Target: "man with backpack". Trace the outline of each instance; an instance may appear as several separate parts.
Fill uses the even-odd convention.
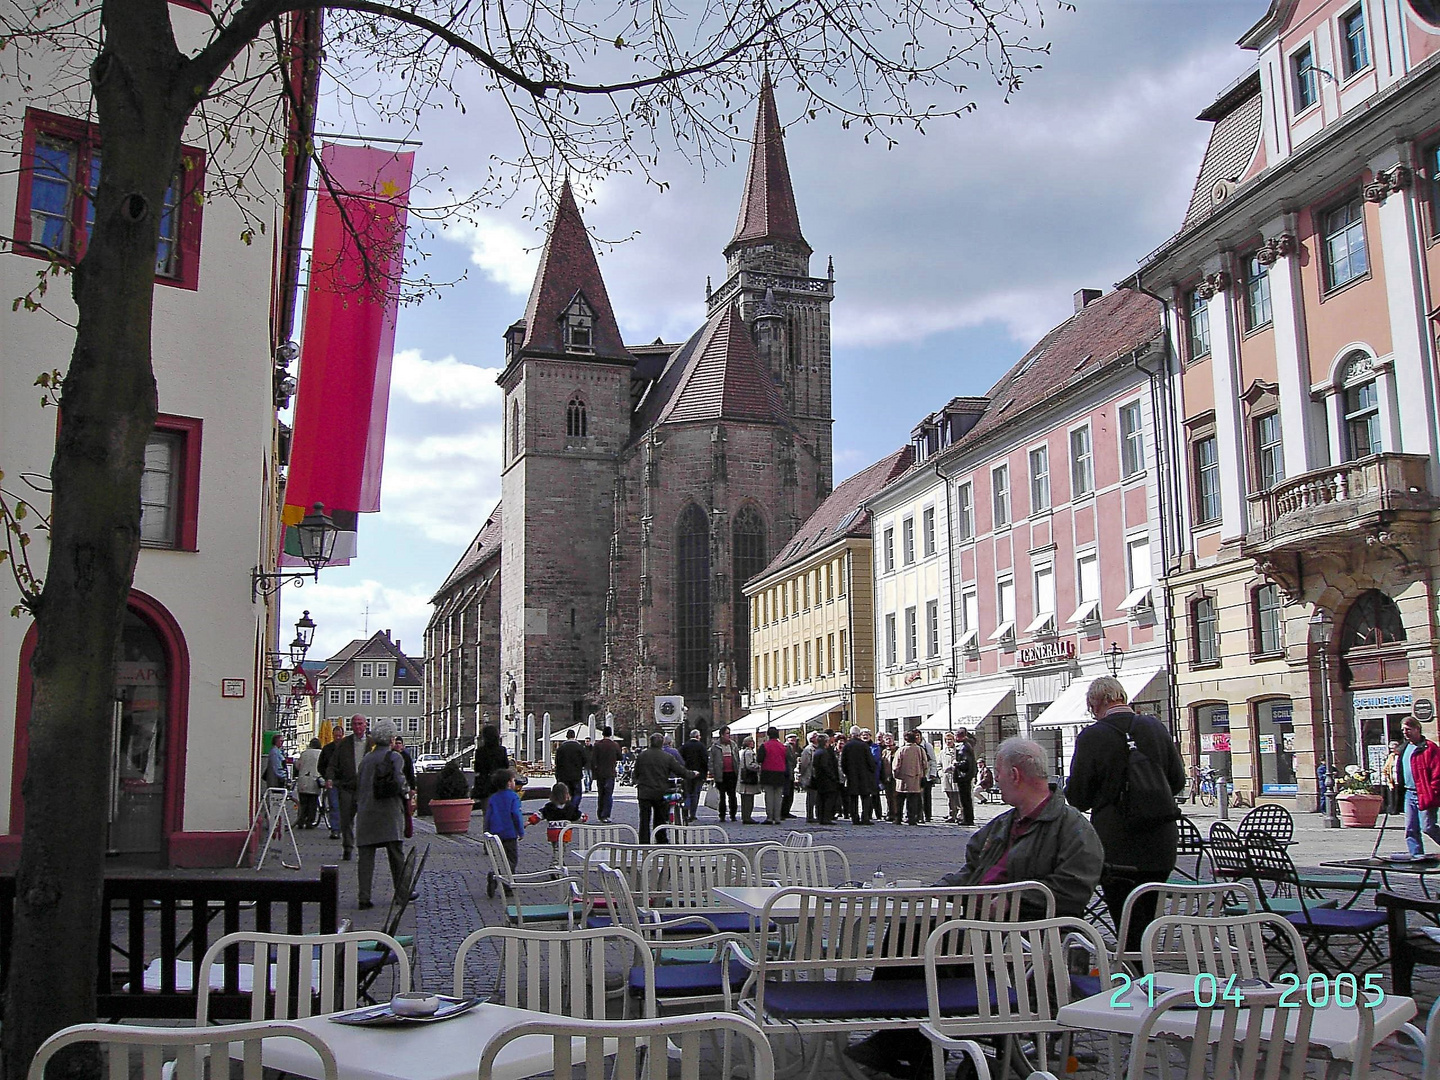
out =
[[[1067,802],[1078,810],[1091,810],[1091,820],[1105,851],[1105,867],[1100,883],[1105,902],[1117,926],[1128,894],[1141,884],[1165,881],[1175,869],[1179,811],[1176,798],[1185,785],[1185,771],[1179,750],[1164,724],[1156,718],[1137,714],[1129,707],[1127,694],[1117,678],[1101,677],[1090,683],[1085,700],[1095,722],[1079,733],[1065,792]],[[1155,916],[1153,897],[1133,911],[1126,949],[1138,949],[1143,930]]]

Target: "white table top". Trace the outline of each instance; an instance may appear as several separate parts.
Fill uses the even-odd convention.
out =
[[[1066,1027],[1136,1036],[1149,1012],[1146,990],[1133,986],[1112,1004],[1113,991],[1108,990],[1060,1008],[1057,1018]],[[1333,1005],[1333,994],[1326,996],[1332,1003],[1315,1010],[1310,1039],[1312,1045],[1324,1047],[1335,1060],[1354,1061],[1359,1037],[1359,1023],[1357,1009]],[[1416,1006],[1413,998],[1387,994],[1383,1001],[1371,1010],[1374,1017],[1374,1042],[1379,1043],[1416,1015]],[[1172,1010],[1156,1031],[1183,1037],[1194,1035],[1196,1010]],[[1155,999],[1161,997],[1160,986],[1175,989],[1191,985],[1191,975],[1157,973]],[[1119,1002],[1129,1002],[1130,1008],[1116,1008]],[[1361,1001],[1369,1000],[1362,992]]]
[[[474,1080],[484,1048],[499,1033],[525,1021],[557,1019],[547,1014],[483,1003],[463,1015],[442,1022],[378,1027],[364,1027],[331,1022],[323,1016],[293,1021],[323,1039],[335,1054],[340,1078],[350,1080]],[[534,1034],[514,1041],[498,1058],[492,1080],[518,1080],[547,1073],[552,1069],[551,1038]],[[322,1076],[320,1060],[311,1047],[292,1038],[267,1040],[261,1057],[264,1067],[313,1079]]]
[[[713,889],[714,894],[728,902],[735,910],[744,912],[755,918],[761,917],[768,901],[782,891],[780,887],[770,886],[749,887],[729,886],[718,886]],[[772,917],[787,918],[798,918],[800,911],[800,896],[792,895],[771,910]]]

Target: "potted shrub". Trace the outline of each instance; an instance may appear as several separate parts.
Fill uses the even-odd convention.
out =
[[[1342,826],[1352,828],[1373,828],[1383,803],[1382,797],[1375,793],[1366,770],[1357,764],[1348,766],[1336,787],[1336,795]]]
[[[450,760],[442,769],[436,782],[435,791],[430,800],[429,805],[437,833],[463,833],[467,831],[474,804],[470,794],[470,786],[458,761]]]

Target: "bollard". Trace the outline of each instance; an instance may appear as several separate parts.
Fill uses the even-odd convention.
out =
[[[1216,777],[1217,798],[1219,809],[1219,819],[1224,820],[1229,820],[1230,797],[1230,789],[1228,778],[1222,777]]]

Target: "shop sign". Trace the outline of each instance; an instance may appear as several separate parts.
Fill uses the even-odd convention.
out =
[[[1352,694],[1352,709],[1356,717],[1383,716],[1393,712],[1410,711],[1414,702],[1413,694],[1409,689],[1401,690],[1356,693]]]
[[[1209,722],[1213,730],[1219,732],[1228,732],[1230,728],[1228,709],[1215,709],[1209,715]]]
[[[1230,753],[1230,737],[1228,733],[1218,733],[1210,734],[1201,734],[1201,753]]]
[[[1414,714],[1419,720],[1426,721],[1433,719],[1435,715],[1435,707],[1432,699],[1421,698],[1415,701],[1413,709]]]
[[[1289,704],[1281,705],[1278,704],[1271,707],[1271,715],[1272,723],[1277,726],[1286,725],[1293,725],[1293,706]]]
[[[1259,736],[1259,751],[1262,753],[1274,753],[1276,749],[1276,742],[1274,734],[1263,734]]]
[[[1021,648],[1017,654],[1017,663],[1027,666],[1044,663],[1068,662],[1076,657],[1076,646],[1072,640],[1043,642]]]

